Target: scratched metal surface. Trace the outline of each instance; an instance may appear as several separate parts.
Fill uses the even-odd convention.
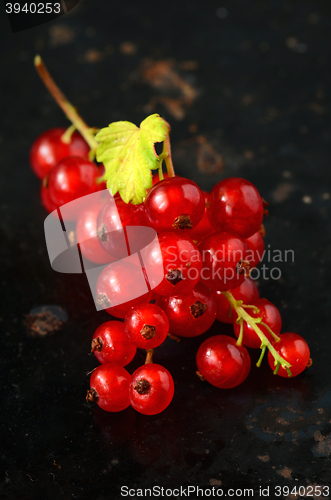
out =
[[[324,2],[241,2],[189,2],[157,8],[151,3],[98,1],[84,2],[60,20],[12,36],[7,19],[1,18],[1,207],[1,413],[1,499],[60,498],[119,499],[121,485],[142,489],[156,485],[171,488],[188,485],[229,488],[253,488],[258,496],[259,487],[330,485],[331,419],[330,358],[330,284],[331,280],[330,197],[330,7]],[[67,123],[38,79],[31,62],[39,51],[60,86],[91,125],[102,126],[120,118],[139,123],[148,113],[158,112],[171,123],[176,173],[189,177],[208,190],[223,177],[242,176],[255,183],[270,205],[266,242],[270,249],[294,249],[295,262],[278,262],[282,275],[281,280],[260,280],[261,293],[279,307],[283,317],[283,331],[295,330],[309,341],[314,365],[301,376],[289,381],[273,376],[266,362],[259,370],[255,368],[242,386],[225,392],[200,381],[195,374],[195,354],[202,338],[175,343],[169,339],[156,351],[155,360],[170,369],[176,384],[175,398],[169,408],[159,416],[145,417],[129,409],[117,415],[87,406],[84,399],[89,380],[85,373],[97,366],[94,358],[88,355],[91,337],[96,327],[110,316],[95,311],[85,276],[57,274],[50,269],[43,234],[44,211],[39,201],[39,183],[28,166],[28,150],[35,137],[46,129]],[[29,336],[24,321],[31,309],[50,304],[62,307],[69,317],[61,329],[43,336]],[[231,334],[231,327],[215,323],[208,335],[219,333]],[[144,361],[141,352],[128,368],[131,372]],[[259,355],[252,351],[253,364]]]

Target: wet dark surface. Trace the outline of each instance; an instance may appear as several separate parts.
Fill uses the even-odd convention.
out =
[[[190,485],[227,488],[253,488],[258,499],[260,487],[270,486],[270,498],[275,497],[274,486],[330,485],[331,425],[330,342],[330,212],[331,196],[330,173],[330,6],[325,2],[192,2],[156,7],[154,3],[82,1],[67,17],[12,36],[8,20],[1,16],[1,126],[0,145],[1,183],[1,408],[0,499],[98,499],[120,498],[120,487],[145,488],[156,486],[171,488]],[[33,67],[33,56],[40,52],[56,80],[90,125],[103,126],[115,120],[128,120],[138,124],[149,113],[158,112],[171,123],[175,170],[208,190],[223,177],[241,176],[251,180],[270,203],[270,216],[266,223],[266,244],[273,250],[294,249],[294,262],[265,263],[269,270],[260,282],[260,293],[278,306],[283,318],[283,331],[296,331],[308,339],[314,366],[292,381],[274,377],[265,361],[260,369],[254,367],[248,379],[239,388],[222,391],[200,381],[195,374],[195,354],[203,337],[177,343],[169,339],[156,351],[155,361],[170,369],[176,384],[174,401],[160,416],[146,417],[130,409],[115,415],[87,405],[84,398],[89,385],[87,373],[98,364],[88,353],[93,332],[109,315],[95,310],[85,276],[54,273],[49,264],[42,225],[46,214],[39,201],[39,182],[29,167],[28,154],[31,143],[44,129],[67,124],[64,116],[42,86]],[[49,304],[61,307],[69,316],[60,329],[41,336],[31,336],[25,324],[26,316],[34,308]],[[208,335],[232,332],[230,327],[215,323]],[[282,270],[280,280],[270,279],[270,267],[274,265]],[[145,360],[142,351],[128,367],[131,372]],[[259,353],[251,351],[253,366]]]

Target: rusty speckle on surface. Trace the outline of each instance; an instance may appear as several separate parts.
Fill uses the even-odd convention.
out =
[[[211,143],[207,140],[205,136],[201,135],[196,138],[198,143],[197,160],[197,165],[200,172],[210,174],[216,173],[222,171],[224,167],[224,161],[222,157],[215,149]]]
[[[136,54],[137,50],[137,48],[135,44],[131,42],[127,41],[122,43],[121,43],[119,47],[119,51],[124,55],[126,56],[130,56]]]
[[[187,107],[191,106],[197,96],[197,92],[195,88],[183,78],[179,75],[178,70],[183,68],[174,60],[160,60],[156,61],[147,57],[144,61],[140,70],[141,79],[146,83],[161,93],[161,95],[153,96],[146,107],[146,110],[150,112],[154,110],[156,104],[161,103],[165,106],[170,114],[177,120],[182,120],[185,116]],[[193,70],[192,63],[189,68]],[[178,95],[173,96],[174,93]]]
[[[74,30],[63,24],[54,24],[49,28],[50,44],[51,47],[56,47],[61,45],[65,45],[72,42],[75,38],[75,34]]]
[[[287,182],[286,183],[282,183],[277,186],[271,194],[274,201],[275,202],[279,203],[283,202],[287,199],[294,189],[293,185]]]
[[[316,442],[317,440],[317,445],[314,446],[312,450],[314,455],[318,457],[329,457],[331,453],[331,433],[325,436],[320,431],[316,431],[314,434],[314,438]]]
[[[243,154],[244,154],[245,159],[250,160],[254,158],[254,153],[250,150],[245,150]]]
[[[67,319],[67,313],[61,308],[57,306],[42,306],[31,310],[30,313],[25,316],[24,323],[26,326],[30,335],[35,336],[44,336],[55,331],[59,330]]]
[[[268,462],[270,459],[270,457],[267,453],[266,455],[258,456],[259,459],[264,462]]]
[[[215,479],[213,478],[209,480],[209,484],[213,486],[220,486],[222,483],[223,482],[219,479]]]
[[[292,475],[293,471],[291,469],[286,466],[285,467],[281,469],[276,471],[277,473],[286,479],[292,479]]]
[[[98,62],[102,60],[104,56],[103,55],[99,50],[91,48],[84,54],[84,60],[89,63],[93,64]]]

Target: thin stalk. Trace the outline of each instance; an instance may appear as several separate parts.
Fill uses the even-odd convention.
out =
[[[47,69],[39,55],[36,55],[34,61],[35,67],[41,79],[52,96],[68,118],[84,138],[90,147],[92,153],[98,148],[98,144],[94,137],[93,130],[85,122],[78,113],[76,109],[68,100],[56,84]]]
[[[243,319],[241,317],[240,322],[240,331],[237,342],[236,341],[236,345],[240,346],[242,345],[243,335],[243,327],[244,327],[243,323]]]
[[[71,124],[63,134],[61,138],[62,142],[66,144],[68,144],[71,142],[72,134],[75,132],[76,128],[74,124]]]
[[[171,152],[170,135],[171,128],[167,121],[166,124],[168,128],[168,132],[163,143],[163,148],[162,155],[164,158],[165,164],[167,169],[168,177],[174,177],[175,173],[173,165]]]
[[[148,349],[150,350],[146,350],[146,355],[145,364],[148,364],[153,363],[153,356],[154,350],[152,349]]]
[[[239,305],[231,293],[232,292],[222,292],[222,293],[232,305],[236,312],[239,318],[241,318],[249,324],[252,329],[256,332],[261,341],[261,349],[263,350],[264,345],[267,349],[268,348],[274,358],[275,362],[276,370],[279,365],[283,366],[287,371],[292,365],[279,355],[270,342],[258,326],[257,323],[261,322],[261,318],[254,318],[247,313],[243,307]]]

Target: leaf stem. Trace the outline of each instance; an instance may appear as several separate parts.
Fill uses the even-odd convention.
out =
[[[173,165],[171,152],[170,135],[171,128],[168,122],[165,122],[168,128],[168,132],[163,143],[163,148],[162,155],[163,155],[167,170],[168,176],[169,177],[174,177],[175,173]]]
[[[244,308],[246,306],[239,305],[231,293],[232,292],[227,291],[222,293],[233,307],[237,314],[239,319],[240,318],[248,323],[252,329],[256,332],[261,341],[261,346],[262,352],[260,358],[257,363],[259,367],[266,348],[268,348],[274,358],[275,362],[275,366],[283,366],[287,371],[290,367],[292,365],[279,355],[270,342],[258,326],[257,323],[261,323],[261,318],[254,318],[247,313]],[[276,337],[279,339],[275,334],[273,334],[274,338]]]
[[[48,90],[57,103],[61,108],[67,117],[84,138],[90,147],[93,156],[98,145],[98,144],[94,137],[94,129],[91,129],[85,122],[78,113],[76,109],[68,100],[56,84],[47,69],[40,56],[41,55],[36,55],[34,59],[34,63],[37,71],[41,79]]]

